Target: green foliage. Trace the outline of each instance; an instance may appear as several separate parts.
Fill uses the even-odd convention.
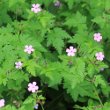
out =
[[[0,0],[0,60],[0,99],[5,99],[5,106],[0,108],[0,110],[33,110],[36,103],[38,103],[40,107],[38,108],[43,110],[43,104],[45,110],[50,110],[52,107],[52,110],[67,110],[75,108],[75,110],[109,110],[110,108],[110,86],[109,88],[110,77],[109,72],[110,74],[110,54],[109,50],[110,46],[110,0],[59,0],[59,2],[56,0]],[[28,84],[33,81],[38,82],[37,84],[43,92],[39,91],[35,93],[29,93],[28,88]],[[32,4],[37,4],[38,2],[41,6],[42,10],[38,13],[31,12]],[[77,49],[75,56],[68,56],[66,50],[66,49],[72,46]],[[97,61],[95,54],[98,52],[103,52],[105,57],[103,61]],[[34,50],[30,55],[24,51],[26,45],[32,45]],[[95,41],[93,37],[94,33],[101,33],[102,37],[101,42]],[[21,61],[23,64],[21,69],[17,69],[15,63],[15,62]],[[56,93],[59,97],[54,97]],[[47,99],[45,105],[44,104],[46,97]],[[55,4],[56,2],[58,2],[56,7]],[[42,95],[45,95],[45,99]]]
[[[54,30],[50,31],[47,37],[48,38],[47,45],[48,46],[53,45],[51,46],[55,47],[59,54],[60,53],[61,54],[62,53],[62,49],[64,46],[64,40],[70,38],[70,35],[65,31],[60,28],[54,28]]]
[[[69,28],[73,27],[77,28],[78,31],[81,30],[79,31],[83,30],[83,31],[87,29],[86,22],[86,17],[81,14],[81,13],[77,11],[76,14],[73,14],[69,16],[66,18],[66,22],[64,24],[68,26]],[[77,21],[77,22],[76,23],[76,21]]]

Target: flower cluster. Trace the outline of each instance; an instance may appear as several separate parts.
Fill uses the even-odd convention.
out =
[[[39,88],[36,84],[36,82],[32,82],[34,83],[29,83],[28,86],[28,91],[33,93],[37,91]],[[34,47],[33,49],[32,45],[26,45],[24,51],[25,52],[29,54],[33,54],[31,53],[34,52]],[[15,65],[16,69],[22,69],[23,63],[20,61],[16,62],[15,61]],[[5,101],[2,99],[0,101],[0,107],[4,106]],[[38,104],[36,104],[34,108],[37,109],[38,109]]]
[[[40,6],[40,4],[32,4],[31,12],[32,11],[35,13],[37,13],[41,11],[42,10]]]
[[[104,54],[101,52],[97,52],[95,55],[96,59],[100,61],[103,61],[104,57]],[[95,33],[94,36],[94,40],[98,42],[100,42],[102,39],[102,37],[100,33]]]
[[[33,54],[31,53],[34,52],[34,49],[32,45],[26,45],[24,51],[25,52],[29,54]],[[22,69],[23,63],[20,61],[16,62],[15,63],[15,68],[18,69]]]
[[[70,47],[66,49],[67,55],[70,56],[75,56],[76,51],[77,52],[76,48],[75,48],[72,46],[70,46]],[[101,52],[97,52],[95,55],[96,59],[100,61],[103,61],[104,57],[104,54]],[[95,33],[94,36],[94,40],[98,42],[100,42],[102,39],[102,37],[100,33]]]
[[[29,83],[28,86],[28,91],[35,92],[40,88],[36,85],[36,82],[32,82],[34,83]],[[34,52],[34,49],[32,45],[26,45],[24,51],[25,52],[29,54],[33,54],[31,53]],[[36,13],[40,12],[41,10],[40,5],[38,4],[34,4],[32,5],[33,7],[32,6],[31,11],[35,12]],[[20,61],[16,62],[15,63],[15,68],[18,69],[22,69],[23,63]],[[0,108],[4,106],[5,104],[5,100],[4,99],[0,99]],[[36,104],[35,109],[38,109],[38,105],[37,106]]]

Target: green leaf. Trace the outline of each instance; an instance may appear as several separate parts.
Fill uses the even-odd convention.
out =
[[[81,30],[85,31],[83,30],[87,30],[86,21],[86,16],[83,15],[79,12],[75,13],[77,14],[73,14],[67,17],[65,22],[64,25],[67,25],[70,29],[72,27],[76,27],[77,29],[81,31]],[[76,21],[77,21],[77,22],[76,23]]]
[[[17,110],[14,106],[8,105],[4,106],[6,107],[1,108],[1,110]]]
[[[51,88],[52,86],[56,86],[56,85],[60,84],[62,79],[61,73],[60,72],[61,72],[61,69],[62,69],[61,64],[57,62],[56,63],[49,63],[48,66],[45,67],[42,67],[41,73],[40,73],[42,75],[42,78],[46,83],[48,83]],[[44,77],[44,76],[46,76]],[[46,78],[45,77],[46,77]],[[47,79],[47,80],[46,80]]]
[[[30,60],[25,62],[26,69],[32,76],[36,76],[37,72],[36,71],[38,67],[38,69],[41,68],[34,60]]]
[[[69,70],[64,69],[67,70],[63,72],[64,84],[64,88],[66,88],[68,93],[70,94],[75,101],[77,101],[79,94],[82,96],[83,96],[83,91],[85,94],[84,93],[85,97],[87,95],[88,97],[88,94],[83,90],[82,89],[82,87],[79,86],[83,86],[81,84],[83,83],[84,79],[86,76],[85,68],[85,64],[84,60],[80,58],[77,58],[74,60],[73,67],[67,69]],[[82,91],[82,92],[81,93],[81,94],[77,91]],[[83,88],[84,89],[86,89],[86,85],[85,88]]]
[[[73,4],[74,4],[76,0],[64,0],[67,2],[69,9],[72,9],[73,8]]]
[[[96,87],[99,85],[103,86],[104,88],[106,85],[105,80],[103,79],[101,75],[96,75],[95,78],[95,82],[94,83]]]
[[[50,34],[49,32],[47,36],[48,41],[47,42],[47,46],[53,45],[51,46],[55,47],[59,54],[63,53],[62,52],[62,50],[64,46],[64,40],[70,38],[70,35],[64,30],[60,28],[54,28],[51,32],[50,30]]]
[[[74,100],[75,101],[77,101],[80,96],[82,97],[86,96],[98,99],[95,97],[94,89],[93,85],[90,85],[92,84],[86,81],[85,81],[79,84],[76,84],[78,85],[74,88],[69,87],[67,90],[68,94],[69,92],[70,94]],[[68,84],[68,86],[69,86],[69,85]]]
[[[19,109],[20,110],[27,110],[25,109],[29,110],[33,110],[36,103],[36,95],[35,94],[33,95],[28,96],[27,100],[26,98],[22,105]]]
[[[7,76],[8,75],[4,73],[0,73],[0,85],[3,84],[5,86],[6,85],[8,80]]]

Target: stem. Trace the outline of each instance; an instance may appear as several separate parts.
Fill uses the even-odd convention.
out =
[[[15,18],[17,21],[17,8],[15,11]]]
[[[101,105],[103,108],[103,104],[100,98],[96,89],[95,87],[95,92]]]
[[[98,94],[96,87],[94,83],[94,79],[90,80],[92,79],[85,79],[88,81],[92,83],[93,83],[94,87],[94,90],[100,103],[103,108],[103,104]]]
[[[92,29],[94,24],[94,22],[92,22],[90,28],[89,27],[88,31],[89,33]]]
[[[42,104],[40,104],[42,109],[43,110],[44,110],[44,106],[43,108]]]
[[[41,103],[39,103],[42,109],[43,110],[44,110],[44,108]],[[36,94],[37,98],[38,98],[37,92]]]

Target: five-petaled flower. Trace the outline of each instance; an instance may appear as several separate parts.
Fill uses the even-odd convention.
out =
[[[102,39],[102,37],[100,33],[95,33],[94,36],[94,40],[98,42],[100,42]]]
[[[33,93],[37,91],[39,88],[36,84],[36,82],[32,82],[34,83],[29,83],[28,86],[28,91]]]
[[[42,10],[40,6],[40,4],[32,4],[31,12],[32,11],[35,13],[37,13],[41,11]]]
[[[67,55],[70,56],[75,56],[76,50],[77,52],[76,48],[75,48],[72,46],[70,46],[70,47],[66,49]]]
[[[0,108],[4,106],[5,106],[5,100],[4,99],[0,99]]]
[[[31,46],[33,45],[26,45],[24,51],[25,52],[29,54],[31,54],[34,50],[35,49]]]
[[[23,63],[20,61],[16,62],[15,61],[15,65],[16,69],[22,69],[22,67]]]
[[[99,52],[95,54],[97,60],[102,61],[103,61],[104,57],[104,54],[101,52]]]

